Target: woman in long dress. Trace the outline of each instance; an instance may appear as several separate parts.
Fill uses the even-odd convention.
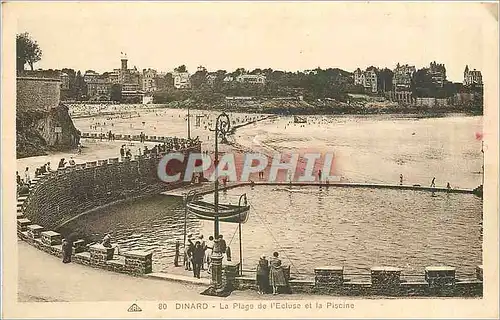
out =
[[[71,262],[72,248],[72,243],[65,239],[63,239],[62,246],[62,254],[63,258],[62,262],[65,263],[69,263]]]
[[[270,260],[269,265],[270,265],[269,280],[270,283],[273,288],[273,295],[277,295],[278,293],[278,288],[281,287],[285,287],[286,285],[286,280],[284,274],[283,269],[281,265],[281,260],[277,257],[279,256],[278,252],[273,252],[273,256]]]

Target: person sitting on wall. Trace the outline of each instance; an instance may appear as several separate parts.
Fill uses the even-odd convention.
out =
[[[21,195],[27,195],[29,192],[29,185],[24,183],[24,181],[22,181],[22,186],[21,184],[18,188],[18,194]]]
[[[74,157],[70,157],[69,164],[70,166],[74,166],[76,164],[73,158]]]
[[[102,245],[105,247],[110,248],[112,247],[111,242],[111,237],[109,233],[106,233],[102,241]]]
[[[61,158],[61,160],[60,160],[58,165],[58,169],[60,168],[64,168],[66,164],[65,159],[66,158]]]

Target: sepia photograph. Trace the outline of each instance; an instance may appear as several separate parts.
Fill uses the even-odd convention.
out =
[[[2,1],[2,318],[303,318],[410,318],[498,318],[498,2],[490,2],[108,2],[44,2]]]

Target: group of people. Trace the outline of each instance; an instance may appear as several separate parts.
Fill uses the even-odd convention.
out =
[[[24,194],[28,191],[32,181],[29,169],[29,167],[26,167],[24,173],[24,177],[23,179],[16,170],[16,181],[19,195]],[[41,166],[35,169],[34,177],[38,177],[46,173],[52,172],[51,165],[49,161]],[[71,156],[68,162],[65,158],[61,158],[58,164],[58,169],[67,167],[67,165],[72,166],[76,165],[76,161]]]
[[[231,261],[231,252],[224,239],[223,235],[219,235],[217,241],[214,241],[214,237],[211,235],[206,243],[202,234],[195,239],[190,233],[187,238],[184,253],[184,264],[185,270],[193,271],[194,278],[200,278],[201,270],[206,270],[210,275],[211,271],[211,256],[215,246],[217,245],[220,253],[226,261]]]
[[[281,260],[280,261],[278,252],[274,252],[272,257],[268,260],[265,255],[261,256],[256,269],[256,280],[258,287],[258,293],[261,294],[269,293],[272,288],[272,294],[275,295],[279,294],[284,288],[288,287],[288,284],[284,269]]]
[[[170,138],[163,142],[155,145],[151,148],[147,148],[149,147],[145,145],[143,151],[139,146],[138,150],[138,155],[152,156],[156,156],[158,154],[172,151],[176,151],[196,146],[200,143],[198,138],[189,140],[175,137],[174,138]],[[120,146],[120,154],[121,158],[132,158],[132,150],[125,145]],[[140,141],[142,144],[145,140],[145,135],[141,132]]]
[[[436,177],[433,177],[432,182],[431,180],[430,186],[431,188],[435,188],[436,186]],[[404,178],[403,174],[400,174],[400,185],[403,185]],[[451,190],[452,188],[450,183],[448,181],[447,183],[447,187],[446,185],[447,190]]]
[[[120,148],[120,156],[122,159],[127,158],[131,158],[132,156],[132,154],[131,149],[126,147],[126,145],[122,145]]]

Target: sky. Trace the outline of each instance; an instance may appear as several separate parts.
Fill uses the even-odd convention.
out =
[[[101,72],[120,67],[120,52],[127,52],[129,67],[152,68],[162,71],[169,71],[184,63],[192,73],[200,64],[210,70],[224,69],[230,71],[240,67],[250,70],[260,68],[294,71],[306,69],[336,67],[352,72],[358,67],[364,69],[369,66],[394,68],[397,62],[423,68],[433,61],[446,64],[448,80],[461,82],[466,63],[473,69],[484,70],[484,45],[487,40],[482,30],[490,23],[497,24],[491,13],[480,3],[365,3],[319,2],[311,3],[243,2],[153,3],[110,3],[102,2],[80,3],[7,3],[3,13],[17,16],[17,33],[28,32],[39,44],[43,52],[42,60],[34,67],[59,69],[66,67],[84,71],[90,69]]]

